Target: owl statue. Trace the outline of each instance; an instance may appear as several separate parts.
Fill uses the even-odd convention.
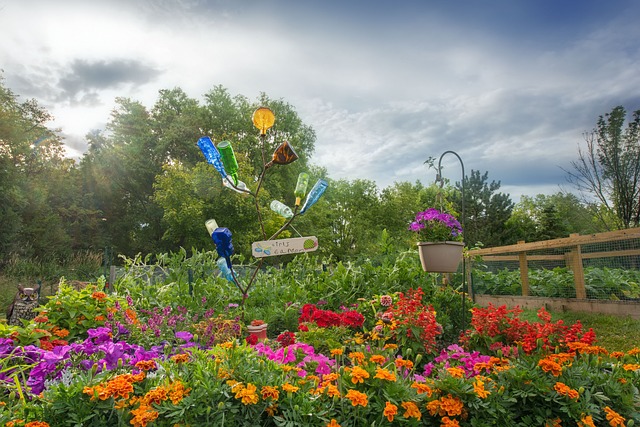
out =
[[[6,318],[9,325],[23,326],[22,325],[21,319],[28,320],[35,318],[37,314],[34,310],[39,304],[39,286],[37,289],[25,287],[22,285],[18,285],[18,291],[13,301],[9,306],[7,310],[7,316]]]

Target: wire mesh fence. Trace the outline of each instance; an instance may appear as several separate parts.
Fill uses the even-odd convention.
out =
[[[467,258],[470,262],[470,281],[473,294],[480,295],[503,295],[612,300],[625,300],[640,301],[640,228],[584,236],[574,235],[566,238],[469,251]]]

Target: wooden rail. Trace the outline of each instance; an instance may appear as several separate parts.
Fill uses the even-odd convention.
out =
[[[471,274],[474,260],[479,256],[484,261],[510,261],[519,263],[522,286],[522,296],[529,296],[528,261],[564,261],[566,266],[573,271],[577,299],[587,299],[583,266],[583,259],[602,258],[624,256],[640,256],[640,249],[631,249],[583,253],[582,246],[588,244],[603,243],[636,239],[640,239],[640,227],[622,230],[586,235],[572,234],[568,237],[550,240],[526,243],[521,241],[514,245],[471,250],[466,252],[465,259],[469,266],[467,273]],[[528,252],[564,248],[570,249],[563,254],[535,255],[528,255]],[[471,285],[471,280],[467,281]]]

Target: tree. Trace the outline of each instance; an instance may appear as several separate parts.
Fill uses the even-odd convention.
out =
[[[574,170],[567,171],[568,179],[579,191],[592,197],[601,205],[602,209],[597,209],[599,221],[608,229],[630,228],[640,225],[640,110],[634,111],[632,119],[624,129],[626,110],[621,106],[616,106],[611,112],[599,117],[596,127],[591,133],[585,134],[586,150],[579,148],[577,161],[570,162]]]
[[[464,223],[464,240],[467,245],[471,246],[481,243],[485,246],[499,246],[505,244],[507,237],[505,225],[510,216],[514,205],[507,193],[496,193],[500,186],[500,182],[493,181],[488,184],[488,171],[481,175],[479,171],[471,170],[470,176],[464,176],[465,195],[464,202]],[[456,210],[462,214],[461,184],[457,182],[455,187],[459,190],[452,196]]]

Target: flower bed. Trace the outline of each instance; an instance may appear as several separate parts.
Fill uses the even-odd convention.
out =
[[[104,294],[96,289],[73,291],[62,287],[61,293],[50,300],[39,317],[24,327],[0,326],[0,381],[5,385],[0,394],[0,425],[33,427],[77,425],[106,426],[366,426],[377,425],[476,426],[514,425],[519,426],[630,426],[640,421],[640,349],[611,353],[595,344],[595,335],[576,324],[552,323],[546,311],[540,310],[538,323],[519,320],[518,311],[501,307],[473,308],[471,326],[459,342],[444,346],[438,339],[444,330],[420,289],[377,297],[336,311],[322,308],[316,303],[300,307],[298,331],[282,331],[266,342],[248,343],[245,325],[236,316],[210,312],[198,316],[183,309],[136,310],[132,300]]]

